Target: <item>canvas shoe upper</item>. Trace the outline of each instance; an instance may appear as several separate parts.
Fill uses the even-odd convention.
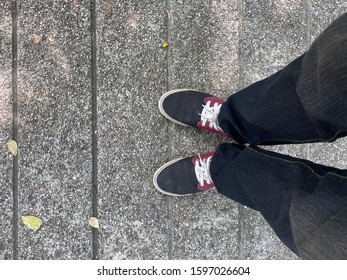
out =
[[[178,124],[185,126],[190,126],[227,136],[227,135],[218,124],[218,117],[221,107],[224,102],[225,101],[206,93],[198,91],[186,89],[180,89],[178,90],[173,90],[166,93],[159,99],[159,109],[162,114],[170,120]]]
[[[154,186],[161,192],[168,195],[178,196],[196,193],[213,188],[214,186],[210,173],[210,165],[214,152],[208,153],[185,158],[180,158],[169,162],[158,169],[155,173],[153,179]]]

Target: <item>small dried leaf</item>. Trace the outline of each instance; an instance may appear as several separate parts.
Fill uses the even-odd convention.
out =
[[[35,216],[31,216],[30,215],[26,216],[21,216],[22,221],[24,225],[25,225],[30,229],[36,231],[42,226],[43,222],[41,219]]]
[[[88,223],[89,221],[89,225],[94,228],[98,229],[99,227],[99,222],[97,218],[95,217],[90,217]]]
[[[162,44],[162,48],[166,48],[171,44],[167,41],[164,41]]]
[[[9,150],[13,156],[17,156],[18,154],[18,147],[16,141],[12,140],[10,140],[7,142],[7,146]]]
[[[36,44],[39,44],[41,41],[42,37],[36,34],[33,35],[34,39],[34,43]]]
[[[170,11],[167,9],[166,8],[167,17],[169,21],[171,21],[171,17],[172,19]]]

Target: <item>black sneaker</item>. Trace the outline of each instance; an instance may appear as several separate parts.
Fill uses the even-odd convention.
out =
[[[221,106],[225,101],[209,94],[189,89],[180,89],[176,90],[173,90],[166,93],[159,99],[159,110],[165,117],[174,122],[181,125],[194,127],[227,136],[227,135],[220,127],[218,123],[218,116]]]
[[[153,179],[154,186],[161,192],[168,195],[179,196],[196,193],[210,189],[215,187],[210,175],[210,165],[214,152],[208,153],[191,157],[175,159],[159,168],[155,173]]]

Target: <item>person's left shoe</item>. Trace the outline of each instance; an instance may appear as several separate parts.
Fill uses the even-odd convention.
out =
[[[208,153],[185,158],[180,158],[169,162],[158,169],[155,173],[153,179],[153,183],[157,190],[165,194],[175,196],[179,196],[197,193],[213,188],[214,184],[210,175],[210,165],[214,152]]]
[[[226,101],[207,93],[189,89],[176,89],[166,93],[159,99],[159,110],[168,119],[178,124],[185,126],[190,126],[214,133],[220,134],[226,136],[228,136],[219,125],[218,118],[222,104]]]

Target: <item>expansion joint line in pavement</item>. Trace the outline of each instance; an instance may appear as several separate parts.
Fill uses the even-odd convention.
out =
[[[98,132],[97,122],[97,36],[97,30],[96,23],[97,25],[96,14],[96,0],[90,0],[91,18],[91,69],[92,75],[91,73],[92,82],[91,80],[92,100],[92,213],[93,217],[98,217],[98,137],[97,130]],[[93,251],[93,259],[99,259],[99,232],[97,228],[93,228],[93,239],[92,243]]]
[[[18,73],[18,69],[17,60],[18,56],[17,35],[17,14],[18,10],[17,5],[17,1],[13,0],[12,3],[12,99],[13,97],[12,104],[12,139],[18,143]],[[13,157],[12,183],[13,193],[13,231],[13,256],[12,256],[14,260],[18,259],[18,184],[18,173],[19,175],[18,159],[19,155]]]

